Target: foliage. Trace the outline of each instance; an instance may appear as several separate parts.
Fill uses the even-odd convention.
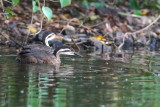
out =
[[[130,7],[135,10],[134,14],[141,15],[141,13],[140,9],[146,8],[151,9],[160,9],[160,5],[159,0],[126,0],[128,1],[124,0],[117,0],[117,3],[120,4],[126,4]],[[37,5],[39,1],[40,3],[40,0],[32,0],[33,12],[34,13],[40,10],[42,10],[42,11],[49,21],[51,19],[53,15],[52,13],[52,9],[48,7],[42,7],[42,9],[38,6]],[[90,5],[94,6],[94,8],[104,7],[105,5],[105,0],[72,0],[73,1],[77,2],[81,2],[88,10],[90,6]],[[6,10],[7,15],[9,18],[15,14],[11,11],[13,7],[17,6],[20,2],[23,2],[19,0],[11,0],[13,4],[10,6],[6,7],[5,12]],[[71,4],[71,1],[71,0],[64,0],[59,0],[61,7],[62,8],[66,6]],[[4,1],[5,3],[5,0]],[[46,1],[47,3],[47,0]]]
[[[12,3],[14,3],[10,6],[6,7],[6,10],[5,10],[7,14],[7,15],[9,18],[15,14],[11,11],[12,8],[19,4],[20,0],[12,0]],[[52,10],[51,8],[43,6],[42,9],[42,11],[49,21],[51,19],[53,15]],[[40,3],[40,0],[32,0],[33,12],[34,13],[40,10],[40,7],[36,5],[39,1]],[[61,8],[65,7],[66,6],[71,4],[71,0],[60,0]]]
[[[138,4],[136,0],[130,0],[129,5],[130,7],[136,10],[140,9],[139,8]]]
[[[83,0],[82,3],[87,9],[89,9],[89,5],[92,3],[94,6],[94,8],[104,7],[105,5],[105,3],[103,2],[95,2],[95,0]]]
[[[19,0],[12,0],[12,3],[16,5],[19,4]]]
[[[70,4],[71,4],[71,0],[60,0],[61,8],[62,8]]]
[[[39,10],[41,9],[37,6],[36,5],[36,1],[32,1],[33,9],[33,11],[34,13],[38,11]]]
[[[7,7],[5,11],[6,11],[7,15],[7,17],[11,18],[14,14],[15,13],[11,11],[11,9],[19,4],[19,0],[12,0],[13,5],[12,3],[12,5]]]
[[[10,7],[9,6],[6,10],[7,15],[10,19],[14,14],[14,12],[12,12]]]
[[[49,21],[52,17],[53,16],[52,9],[48,7],[43,6],[42,9],[42,11],[47,18],[48,20]],[[62,8],[70,4],[71,4],[71,0],[60,0],[61,8]],[[39,0],[34,1],[34,0],[33,1],[32,3],[33,7],[33,12],[37,12],[37,11],[41,9],[37,6],[36,7],[36,2],[39,2]]]
[[[152,9],[160,9],[160,2],[159,4],[158,0],[129,0],[129,3],[128,3],[130,7],[136,10],[145,8]],[[123,0],[123,2],[127,2],[124,0]]]
[[[44,7],[43,5],[42,10],[44,14],[48,19],[49,21],[51,19],[53,15],[52,10],[48,7]]]

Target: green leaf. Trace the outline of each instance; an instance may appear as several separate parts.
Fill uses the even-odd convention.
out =
[[[44,7],[43,5],[42,10],[44,14],[48,19],[48,21],[52,18],[53,14],[51,9],[48,7]]]
[[[8,14],[11,12],[10,8],[7,8],[6,10],[6,14],[7,12]]]
[[[60,0],[61,8],[62,8],[71,4],[71,0]]]
[[[9,7],[6,9],[6,13],[9,13],[6,15],[10,18],[14,15],[14,11],[13,13]]]
[[[87,1],[83,1],[82,3],[88,10],[89,8],[89,2]]]
[[[39,10],[41,9],[37,6],[36,5],[36,1],[32,1],[33,9],[33,11],[34,13],[38,11]]]
[[[15,5],[19,4],[19,0],[12,0],[12,3],[16,4]]]
[[[135,9],[136,10],[140,9],[139,8],[138,4],[136,0],[130,0],[129,4],[131,8]]]
[[[105,5],[105,3],[103,2],[99,2],[95,3],[94,7],[97,8],[106,6]]]
[[[138,15],[142,15],[140,10],[136,10],[135,9],[134,14]]]

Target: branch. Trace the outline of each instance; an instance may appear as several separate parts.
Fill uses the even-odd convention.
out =
[[[4,13],[5,11],[3,3],[3,0],[1,0],[2,10]]]
[[[154,21],[147,26],[137,31],[133,32],[126,32],[123,37],[123,41],[122,44],[117,48],[119,49],[124,45],[125,37],[127,37],[129,35],[134,35],[142,32],[148,29],[160,19],[160,14]]]

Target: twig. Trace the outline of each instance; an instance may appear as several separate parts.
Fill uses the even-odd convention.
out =
[[[88,42],[86,41],[88,40],[76,43],[76,45],[78,45]],[[72,43],[65,43],[65,45],[71,45],[75,43],[70,42]]]
[[[31,23],[29,27],[29,30],[25,41],[25,45],[27,43],[30,32],[31,28],[32,28],[33,20],[33,13],[32,11]]]
[[[3,13],[5,11],[3,3],[3,0],[1,0],[1,2]]]
[[[98,26],[104,23],[105,22],[107,21],[105,20],[101,22],[91,26],[88,27],[92,28]]]
[[[119,47],[117,48],[120,49],[122,49],[120,48],[124,45],[125,39],[125,38],[128,34],[129,33],[125,33],[123,36],[123,41]]]
[[[83,23],[73,23],[72,20],[74,19],[70,19],[70,20],[62,16],[61,16],[63,20],[64,18],[64,21],[55,21],[59,23],[62,22],[60,23],[66,22],[67,24],[68,25],[73,24],[74,25],[78,25],[78,26],[89,30],[91,34],[95,35],[94,34],[98,32],[93,31],[91,27],[87,26],[84,26]],[[63,28],[61,31],[62,34],[62,31],[66,29],[67,28]],[[93,27],[94,27],[94,26],[93,25]]]
[[[60,1],[56,1],[50,0],[49,1],[54,2],[58,2]]]
[[[3,3],[3,0],[1,0],[2,10],[4,13],[5,11]]]
[[[40,9],[42,19],[41,20],[41,24],[40,29],[37,33],[33,34],[30,35],[35,35],[39,34],[42,30],[44,17],[43,13],[40,6],[40,2],[38,0],[38,4]],[[45,0],[43,2],[43,6],[45,6]]]
[[[41,9],[40,1],[38,1],[38,5],[40,9],[41,14],[43,14],[42,10]]]
[[[129,35],[134,35],[138,33],[142,32],[146,30],[152,26],[154,24],[160,19],[160,14],[154,21],[147,26],[137,31],[133,32],[126,32],[123,37],[123,41],[122,44],[117,48],[119,49],[123,46],[125,41],[125,37],[127,37]]]
[[[79,53],[80,49],[73,39],[73,37],[71,38],[73,43],[77,48]]]
[[[44,16],[40,6],[40,2],[38,0],[38,4],[40,9],[42,19],[41,20],[41,24],[40,29],[37,33],[33,34],[36,35],[40,33],[42,29],[43,25]],[[42,2],[44,3],[43,6],[45,6],[45,0]]]
[[[33,34],[30,34],[30,31],[32,27],[33,21],[33,11],[32,14],[31,23],[29,29],[29,30],[26,41],[27,42],[29,35],[34,35],[32,36],[39,34],[41,32],[43,25],[43,21],[44,17],[40,6],[40,2],[38,0],[38,4],[40,9],[42,19],[41,20],[41,25],[40,23],[41,27],[40,25],[40,30],[37,32]],[[45,5],[45,0],[44,1],[44,7]]]
[[[40,26],[41,24],[40,28],[41,29],[37,32],[33,34],[30,35],[36,35],[40,33],[42,29],[43,25],[44,16],[42,16],[41,22]]]
[[[141,32],[148,29],[150,27],[160,19],[160,14],[154,21],[144,28],[130,34],[132,34],[133,35]]]
[[[8,13],[0,13],[1,14],[10,14]]]
[[[45,0],[43,2],[43,6],[45,6]]]

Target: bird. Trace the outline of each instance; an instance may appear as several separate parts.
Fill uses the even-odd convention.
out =
[[[20,51],[22,52],[19,52],[17,57],[16,60],[21,63],[27,63],[32,64],[30,63],[43,64],[59,64],[61,63],[60,56],[61,54],[68,55],[75,55],[83,57],[81,56],[83,55],[81,55],[77,52],[74,51],[71,47],[67,46],[61,46],[55,49],[55,51],[53,48],[46,46],[44,46],[42,47],[46,49],[37,49],[37,48],[33,50],[34,49],[28,49],[24,48]]]
[[[42,37],[42,33],[40,36],[37,36],[38,40],[44,43],[42,44],[37,44],[39,43],[34,44],[30,44],[28,45],[22,46],[22,50],[26,50],[24,51],[31,50],[48,50],[49,51],[54,49],[58,47],[64,45],[62,44],[55,44],[54,46],[50,45],[50,43],[49,42],[54,40],[55,38],[59,38],[59,36],[56,36],[55,33],[51,32],[46,32]],[[46,45],[48,47],[52,47],[52,49],[50,48],[46,48]]]
[[[62,41],[56,40],[59,39],[63,39],[63,37],[61,36],[57,36],[54,32],[50,31],[42,31],[37,35],[36,36],[32,41],[40,41],[41,42],[45,45],[50,47],[57,48],[58,46],[62,46],[63,45]]]

